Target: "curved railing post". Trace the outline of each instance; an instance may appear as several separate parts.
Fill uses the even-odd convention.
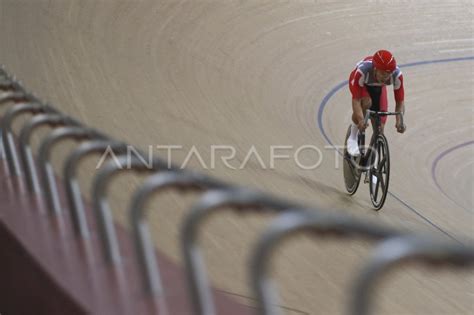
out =
[[[127,150],[127,145],[124,143],[111,140],[96,140],[94,141],[89,141],[82,144],[72,152],[66,160],[63,171],[64,175],[64,180],[69,208],[72,218],[73,226],[76,234],[83,238],[89,238],[89,231],[85,214],[82,196],[79,184],[76,177],[76,172],[79,162],[89,154],[105,152],[107,150],[111,150],[113,154],[124,154]]]
[[[10,90],[10,88],[13,84],[13,82],[8,78],[4,76],[0,73],[0,92],[7,91],[5,90]]]
[[[131,227],[138,259],[143,278],[147,291],[151,294],[161,295],[162,291],[159,268],[158,267],[154,250],[145,216],[145,208],[146,204],[154,194],[161,192],[165,189],[178,188],[181,190],[188,189],[192,189],[201,191],[208,189],[223,189],[229,186],[221,182],[199,174],[190,172],[172,171],[165,172],[156,174],[148,178],[140,188],[134,193],[129,209]]]
[[[53,168],[50,161],[50,153],[53,146],[61,140],[69,138],[80,140],[98,138],[102,138],[106,137],[94,129],[83,127],[62,127],[52,131],[40,144],[38,154],[38,165],[42,180],[43,195],[50,213],[58,215],[61,211],[61,209],[56,180]]]
[[[269,274],[270,259],[277,245],[290,236],[300,232],[310,232],[315,236],[320,236],[325,234],[351,238],[355,236],[360,236],[367,237],[371,239],[378,240],[399,235],[401,232],[367,222],[362,222],[346,216],[337,216],[314,211],[300,212],[292,212],[283,214],[273,221],[270,226],[262,235],[255,248],[251,260],[251,282],[257,301],[258,314],[263,315],[270,315],[279,314],[276,301],[277,291]]]
[[[5,65],[4,64],[0,64],[0,76],[9,77],[9,75],[6,70],[5,67]]]
[[[19,147],[20,159],[24,171],[24,175],[28,190],[33,193],[39,194],[41,190],[39,183],[36,166],[30,143],[31,136],[36,129],[44,125],[55,126],[78,126],[81,124],[73,119],[59,113],[52,114],[41,114],[33,117],[21,128],[19,135]]]
[[[8,90],[4,93],[0,94],[0,106],[3,105],[8,102],[12,101],[18,103],[28,102],[32,102],[36,100],[35,99],[31,94],[29,94],[22,90],[18,91],[14,90]],[[3,141],[0,141],[0,159],[4,159],[4,154]],[[2,130],[3,128],[0,122],[0,138],[2,135]]]
[[[105,258],[108,263],[117,264],[121,264],[121,257],[109,204],[106,195],[108,185],[111,179],[116,175],[127,170],[131,170],[139,172],[150,172],[176,168],[161,160],[156,158],[151,161],[151,165],[147,165],[144,161],[134,155],[126,154],[128,155],[122,155],[106,163],[98,172],[94,178],[92,186],[92,205],[97,221],[100,241],[103,247]]]
[[[2,95],[0,95],[0,105],[2,105],[5,103],[13,101],[14,102],[19,103],[28,102],[32,102],[36,101],[36,99],[33,95],[26,92],[22,90],[8,90],[8,92],[7,92]]]
[[[22,82],[18,80],[13,76],[9,75],[1,65],[0,68],[0,91],[5,91],[3,92],[10,91],[21,91],[25,92],[25,90],[23,86],[22,87]]]
[[[0,76],[0,90],[5,92],[10,91],[14,91],[18,92],[25,91],[25,90],[21,84],[21,83],[8,77],[9,76]]]
[[[237,211],[257,211],[268,210],[278,213],[284,211],[289,208],[297,207],[297,205],[256,191],[243,188],[235,188],[233,189],[207,192],[191,209],[189,213],[184,220],[181,231],[181,242],[188,281],[190,293],[196,314],[203,315],[212,315],[216,313],[207,275],[200,248],[197,243],[199,230],[205,219],[222,208],[226,207],[230,207]]]
[[[392,238],[381,243],[373,252],[372,258],[365,266],[357,278],[352,291],[349,313],[356,315],[364,315],[371,314],[371,296],[377,283],[377,280],[389,271],[406,262],[415,260],[438,267],[445,266],[462,268],[463,267],[474,268],[474,247],[464,245],[459,243],[443,241],[438,241],[424,237],[411,235]]]
[[[25,113],[30,113],[34,115],[39,113],[54,112],[56,111],[53,108],[47,105],[44,105],[40,103],[20,103],[8,109],[1,122],[2,130],[2,140],[5,156],[11,176],[21,176],[21,169],[16,148],[16,144],[13,133],[12,128],[13,120],[19,115]]]

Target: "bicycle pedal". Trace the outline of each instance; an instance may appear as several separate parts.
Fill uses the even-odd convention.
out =
[[[368,173],[366,173],[364,179],[364,184],[368,184],[369,182],[369,178]]]

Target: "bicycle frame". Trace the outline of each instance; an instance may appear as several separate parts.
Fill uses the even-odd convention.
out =
[[[374,132],[371,138],[369,149],[366,153],[365,150],[365,130],[359,133],[359,146],[361,154],[360,164],[359,167],[362,168],[362,171],[365,172],[369,169],[370,165],[367,165],[367,161],[371,161],[372,155],[375,148],[373,148],[375,141],[380,133],[381,121],[381,116],[395,116],[399,115],[401,120],[401,124],[404,125],[403,118],[403,112],[384,112],[369,110],[367,110],[364,119],[364,123],[366,126],[370,118],[374,118],[375,123],[373,128]]]

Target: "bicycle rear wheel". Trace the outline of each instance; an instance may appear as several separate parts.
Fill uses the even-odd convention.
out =
[[[370,197],[375,210],[380,210],[383,206],[388,192],[390,173],[390,160],[388,143],[386,138],[383,134],[378,136],[374,143],[374,149],[372,162],[369,169],[369,185]]]
[[[359,186],[361,174],[355,164],[354,158],[350,156],[347,150],[347,140],[350,134],[351,130],[351,126],[350,125],[346,134],[344,149],[343,156],[343,171],[344,181],[347,192],[351,195],[355,194]]]

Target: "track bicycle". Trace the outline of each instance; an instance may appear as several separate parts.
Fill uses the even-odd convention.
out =
[[[402,126],[403,124],[403,112],[384,112],[367,110],[364,120],[366,126],[370,118],[374,126],[374,131],[369,146],[365,148],[365,131],[359,132],[358,137],[358,143],[361,155],[353,157],[347,151],[347,140],[350,134],[351,129],[350,125],[345,138],[344,149],[344,156],[343,171],[345,186],[349,195],[353,195],[357,191],[362,175],[365,175],[364,182],[369,184],[370,198],[375,210],[380,210],[384,204],[388,190],[390,174],[390,159],[388,142],[386,137],[381,131],[381,116],[393,116],[400,115]]]

